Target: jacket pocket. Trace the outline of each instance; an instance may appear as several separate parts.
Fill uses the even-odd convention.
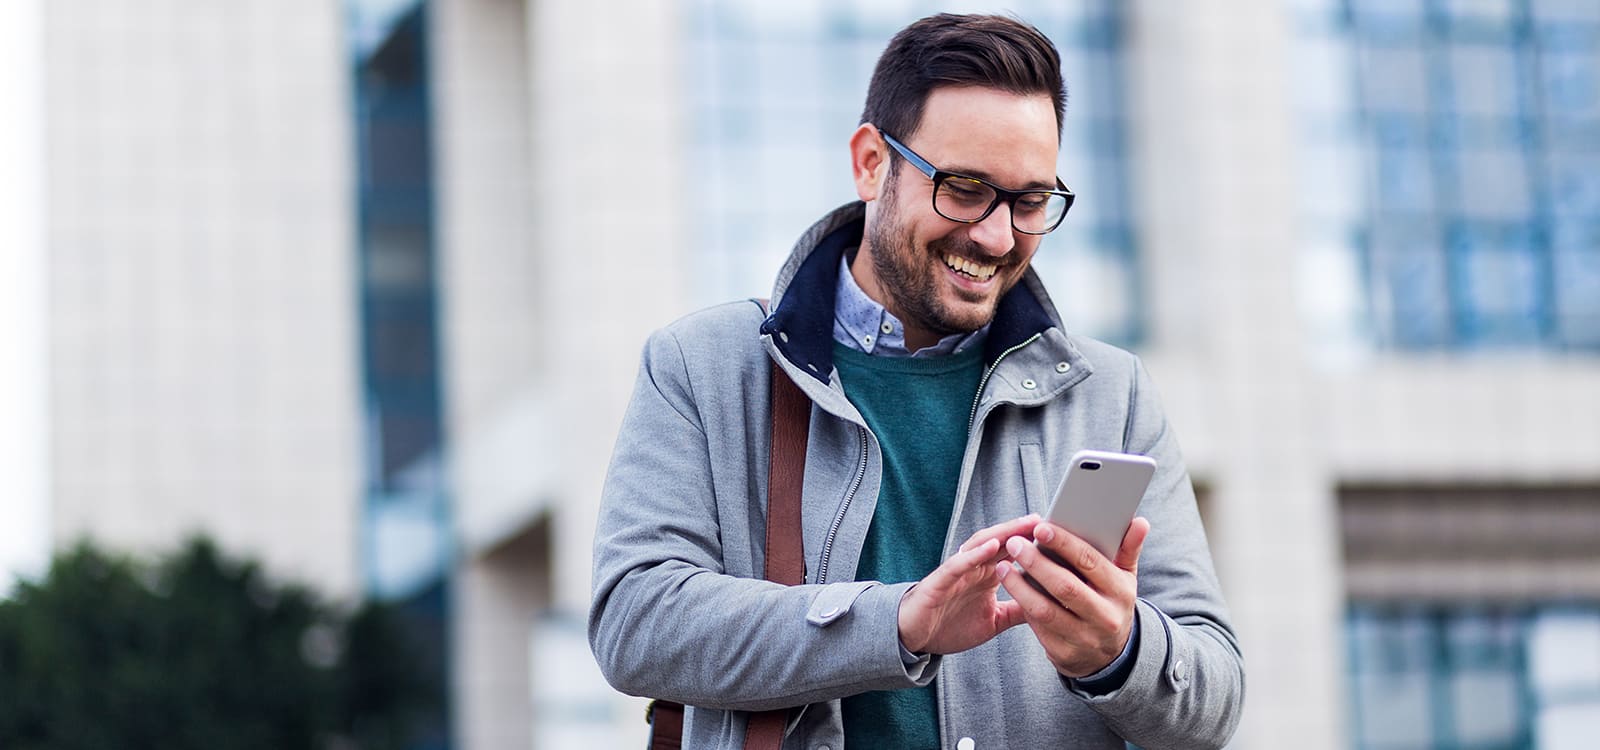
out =
[[[1049,483],[1044,474],[1041,443],[1024,442],[1019,444],[1019,452],[1023,481],[1023,488],[1029,512],[1043,514],[1048,510],[1051,500],[1049,493]]]

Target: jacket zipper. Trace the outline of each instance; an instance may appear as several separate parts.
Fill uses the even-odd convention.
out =
[[[816,583],[821,584],[826,582],[831,553],[835,538],[856,492],[863,481],[867,465],[868,447],[868,437],[865,427],[857,426],[861,444],[857,470],[848,488],[845,496],[826,536],[819,563],[818,574]]]
[[[857,425],[861,445],[857,469],[842,503],[831,524],[825,540],[819,563],[817,580],[818,584],[826,583],[832,548],[838,531],[858,489],[864,478],[867,462],[869,444],[866,429]],[[973,427],[984,388],[1002,360],[1010,354],[1027,346],[1040,338],[1041,334],[1036,333],[1029,338],[1003,351],[985,372],[979,383],[969,415],[969,434]]]
[[[977,414],[986,385],[1001,362],[1006,356],[1027,346],[1040,338],[1042,334],[1036,333],[1033,336],[1001,352],[987,369],[980,380],[969,416],[967,451],[970,455]],[[957,498],[953,513],[959,511],[968,488],[971,468],[967,464],[968,457],[964,457],[961,476],[958,480]],[[950,548],[954,542],[947,533],[945,548]],[[950,532],[955,528],[953,523]]]
[[[973,428],[982,394],[991,376],[997,369],[1000,363],[1006,356],[1027,346],[1040,338],[1042,334],[1036,333],[1033,336],[1005,350],[1000,354],[985,372],[979,383],[969,415],[969,436]]]

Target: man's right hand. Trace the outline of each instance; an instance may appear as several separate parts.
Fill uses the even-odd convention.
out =
[[[1012,600],[1000,601],[996,595],[1000,582],[996,565],[1009,558],[1004,542],[1014,536],[1030,539],[1041,519],[1036,515],[1030,515],[980,530],[960,546],[958,552],[910,589],[901,601],[898,616],[900,641],[907,650],[918,653],[946,654],[959,652],[981,645],[1005,630],[1024,622],[1021,606]]]

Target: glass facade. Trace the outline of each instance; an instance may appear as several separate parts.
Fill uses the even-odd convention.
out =
[[[892,35],[915,18],[949,9],[945,5],[921,2],[873,3],[844,1],[778,4],[747,0],[694,0],[684,6],[691,138],[688,152],[704,194],[694,203],[695,299],[704,304],[769,293],[773,277],[798,236],[826,211],[854,198],[847,149],[848,138],[857,125],[873,65]],[[1136,234],[1128,196],[1122,49],[1126,32],[1121,7],[1110,0],[1068,3],[1028,0],[980,10],[1014,13],[1039,27],[1060,48],[1069,96],[1058,174],[1079,196],[1061,228],[1046,239],[1034,262],[1070,328],[1125,344],[1137,340],[1142,330]]]
[[[1600,5],[1584,0],[1298,0],[1294,3],[1303,47],[1300,56],[1306,159],[1307,298],[1321,333],[1354,335],[1394,349],[1539,348],[1600,351]]]
[[[1511,750],[1525,748],[1560,750],[1592,747],[1594,727],[1600,726],[1600,607],[1569,605],[1499,609],[1463,606],[1406,607],[1356,604],[1347,615],[1354,747],[1364,750]]]
[[[443,748],[449,745],[447,657],[451,538],[443,419],[434,228],[427,11],[425,2],[355,1],[352,7],[352,43],[359,184],[358,208],[361,345],[365,405],[365,498],[361,528],[362,566],[369,594],[401,605],[419,648],[415,656],[433,673],[437,711],[425,719],[422,735],[412,748]]]

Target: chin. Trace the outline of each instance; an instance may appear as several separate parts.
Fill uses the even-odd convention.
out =
[[[947,306],[941,320],[942,326],[951,333],[971,333],[989,324],[993,320],[995,313],[995,305],[992,301],[976,309],[969,303],[959,307]]]

